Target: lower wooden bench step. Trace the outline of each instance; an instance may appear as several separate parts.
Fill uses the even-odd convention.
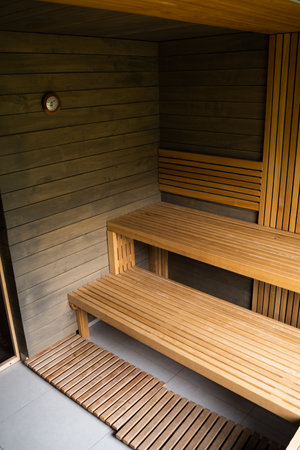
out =
[[[269,318],[161,277],[139,268],[135,267],[117,275],[110,274],[87,285],[69,294],[69,301],[78,308],[88,312],[182,364],[265,408],[291,422],[300,422],[300,330]]]
[[[163,382],[77,335],[73,334],[53,345],[25,362],[27,366],[72,399],[116,430],[116,437],[132,448],[141,450],[192,449],[243,449],[280,450],[279,446],[231,421],[168,390]]]

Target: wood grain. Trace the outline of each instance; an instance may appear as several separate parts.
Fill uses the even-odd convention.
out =
[[[298,292],[300,291],[299,277],[300,265],[298,249],[300,236],[254,224],[165,203],[158,203],[118,218],[108,222],[108,230],[146,243],[185,256],[228,270],[250,277],[273,283],[280,287],[293,289]]]
[[[299,200],[299,188],[300,184],[299,167],[300,154],[298,141],[296,137],[299,132],[300,79],[299,70],[300,59],[299,46],[299,33],[292,33],[270,37],[270,47],[266,123],[264,153],[264,163],[262,186],[262,200],[260,206],[258,219],[260,224],[274,228],[286,230],[293,233],[300,233],[296,226]],[[299,328],[299,319],[298,296],[292,292],[269,286],[264,286],[256,280],[254,283],[252,309],[260,313],[292,325]]]
[[[275,33],[291,31],[297,31],[299,27],[299,12],[297,6],[292,3],[287,5],[285,1],[278,1],[275,6],[271,0],[265,1],[263,5],[257,0],[252,2],[248,1],[242,6],[235,0],[228,0],[221,2],[217,0],[209,4],[203,1],[174,1],[171,5],[167,4],[166,5],[157,0],[150,0],[145,3],[140,4],[126,0],[119,1],[113,0],[98,1],[92,0],[85,1],[79,0],[51,0],[51,2],[58,3],[119,11],[130,13],[160,17],[187,22],[198,23],[215,26],[220,26],[264,33]]]
[[[260,162],[251,161],[207,155],[182,152],[171,150],[159,149],[159,182],[161,191],[180,195],[244,208],[258,211],[260,204],[262,167]]]
[[[299,375],[300,362],[297,358],[299,351],[299,330],[190,288],[135,267],[119,275],[111,274],[87,285],[69,294],[69,301],[126,333],[192,369],[293,422],[299,421],[300,412],[299,393]],[[137,431],[137,428],[127,436],[127,443],[134,441]],[[154,429],[149,425],[149,436]],[[148,424],[146,420],[141,428]],[[149,423],[154,416],[149,417]]]
[[[183,442],[193,448],[198,444],[202,448],[219,448],[226,445],[230,448],[238,440],[239,436],[244,436],[244,443],[251,444],[255,442],[259,449],[267,448],[277,450],[278,446],[274,443],[269,447],[270,443],[265,439],[222,417],[168,390],[163,383],[149,374],[143,372],[104,349],[74,334],[65,338],[26,361],[26,365],[45,379],[54,386],[85,408],[93,412],[96,417],[110,425],[113,429],[117,430],[116,437],[125,443],[129,443],[132,448],[155,450],[162,449],[183,448]]]
[[[108,261],[104,227],[109,216],[116,216],[120,208],[125,212],[136,208],[138,204],[149,204],[159,199],[157,179],[156,155],[158,139],[158,102],[157,45],[152,43],[68,36],[13,32],[0,32],[1,52],[6,63],[1,65],[2,97],[0,134],[1,150],[0,187],[12,261],[29,354],[35,353],[76,328],[75,313],[68,309],[66,292],[108,271]],[[41,107],[42,94],[49,91],[58,92],[62,101],[62,109],[55,119],[44,114]],[[35,16],[35,11],[26,8],[14,13],[16,21]]]

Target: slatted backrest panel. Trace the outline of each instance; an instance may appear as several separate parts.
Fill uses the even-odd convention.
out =
[[[259,224],[300,234],[300,144],[299,140],[300,96],[300,33],[292,33],[270,37],[269,54],[268,83],[265,135],[262,189],[262,199],[259,211]],[[299,294],[259,282],[254,282],[254,288],[252,309],[265,315],[295,326],[300,327],[300,298]]]
[[[261,187],[262,165],[261,162],[208,155],[161,149],[159,152],[159,182],[161,191],[233,206],[254,210],[259,210]]]

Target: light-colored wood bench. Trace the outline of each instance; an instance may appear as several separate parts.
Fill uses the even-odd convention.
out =
[[[88,337],[87,312],[92,314],[146,344],[216,382],[292,422],[300,422],[300,330],[174,282],[167,279],[167,252],[171,251],[251,277],[276,284],[282,287],[291,287],[300,293],[300,237],[264,227],[168,204],[160,203],[142,209],[108,222],[108,243],[111,274],[85,286],[69,294],[69,302],[77,311],[79,331],[82,336]],[[156,274],[135,267],[134,244],[135,238],[152,246],[150,265]]]
[[[169,251],[262,281],[300,293],[300,235],[286,232],[239,220],[166,203],[158,203],[125,215],[108,222],[109,253],[111,258],[111,271],[117,273],[131,266],[134,259],[132,240],[138,240],[155,247]]]
[[[299,350],[300,330],[185,286],[142,269],[134,267],[118,275],[110,274],[86,285],[68,295],[70,303],[76,307],[95,316],[195,371],[281,416],[290,421],[300,421],[300,365]],[[80,323],[80,333],[86,336],[88,332],[86,316]]]

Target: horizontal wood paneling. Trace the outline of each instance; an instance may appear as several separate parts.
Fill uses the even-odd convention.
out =
[[[66,91],[64,94],[64,109],[89,107],[103,106],[115,104],[119,105],[123,103],[134,102],[144,102],[157,100],[158,94],[156,87],[141,87],[105,89],[93,89],[78,91]],[[29,113],[40,112],[41,99],[39,93],[34,93],[32,94],[24,94],[22,97],[22,102],[19,101],[19,95],[11,95],[7,96],[3,95],[1,98],[0,115]]]
[[[76,125],[72,126],[72,132],[70,135],[70,127],[56,128],[55,134],[50,130],[46,130],[33,132],[29,132],[22,134],[6,136],[0,137],[0,144],[3,151],[3,155],[15,153],[19,153],[21,150],[25,152],[31,150],[49,148],[59,145],[69,144],[73,142],[83,142],[87,140],[93,140],[102,137],[123,135],[130,132],[148,130],[158,129],[158,116],[143,116],[138,118],[121,119],[95,123],[80,125]]]
[[[258,210],[260,204],[262,163],[260,162],[214,156],[160,149],[159,152],[159,182],[161,191],[223,204],[231,205],[247,209]]]
[[[158,74],[155,72],[144,72],[136,72],[134,78],[130,72],[84,73],[69,73],[67,77],[60,73],[38,74],[22,74],[0,75],[0,94],[21,94],[26,96],[30,93],[39,93],[44,90],[53,91],[60,85],[60,91],[82,90],[83,85],[87,89],[95,89],[100,90],[110,88],[121,88],[120,92],[127,87],[146,86],[154,86],[157,84]]]
[[[213,36],[204,36],[197,38],[164,42],[160,44],[160,104],[161,148],[168,149],[175,149],[182,152],[229,158],[261,161],[263,148],[267,58],[268,43],[266,36],[250,33],[226,33]],[[171,254],[169,259],[170,273],[174,279],[188,284],[249,308],[251,304],[252,288],[252,281],[193,261],[188,262]],[[241,204],[233,206],[219,204],[211,201],[218,201],[218,195],[206,194],[206,199],[199,200],[177,194],[187,195],[186,185],[180,191],[164,193],[161,199],[177,204],[255,222],[257,218],[257,212],[243,209]],[[212,174],[205,173],[206,178]]]
[[[66,293],[107,271],[106,220],[158,200],[157,167],[156,154],[159,140],[158,123],[157,49],[155,44],[112,40],[13,33],[5,33],[0,36],[2,57],[1,76],[0,112],[1,116],[0,135],[1,154],[0,185],[10,250],[29,355],[33,354],[76,328],[74,316],[67,303]],[[62,101],[62,111],[54,117],[48,116],[41,109],[41,97],[49,90],[57,91]],[[139,258],[144,261],[145,248]]]
[[[0,42],[0,52],[7,53],[46,53],[80,55],[78,54],[89,55],[127,55],[131,57],[136,56],[151,56],[156,57],[157,51],[156,46],[148,42],[134,41],[125,41],[121,39],[104,39],[100,38],[96,39],[88,37],[67,36],[46,34],[39,34],[38,39],[36,34],[30,33],[23,33],[4,31],[1,34],[2,38]],[[8,16],[3,20],[8,21]],[[5,18],[4,13],[1,18]],[[36,2],[33,6],[37,7]]]
[[[209,36],[186,40],[165,42],[160,44],[160,101],[161,147],[229,157],[257,160],[262,158],[267,55],[267,41],[265,36],[249,33],[235,34],[219,36]]]

